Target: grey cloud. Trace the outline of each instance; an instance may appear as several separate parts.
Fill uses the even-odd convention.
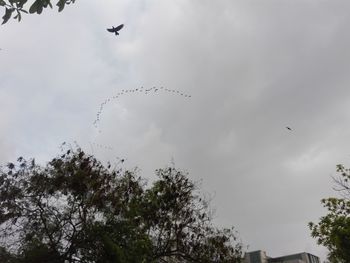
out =
[[[138,165],[146,176],[152,177],[151,172],[174,159],[177,166],[188,170],[193,179],[203,179],[203,186],[209,193],[215,193],[216,219],[218,224],[234,224],[252,249],[265,249],[273,256],[305,250],[324,257],[324,252],[309,236],[307,222],[318,218],[323,212],[319,199],[332,193],[330,175],[334,173],[335,163],[348,162],[349,110],[349,59],[347,49],[349,45],[348,20],[349,4],[343,1],[204,1],[155,1],[128,3],[120,1],[107,2],[103,5],[95,1],[78,2],[61,14],[51,14],[27,18],[20,24],[12,23],[1,28],[3,51],[0,55],[1,93],[0,111],[3,120],[0,143],[17,150],[10,154],[0,156],[4,160],[21,152],[44,159],[57,152],[57,146],[64,140],[76,140],[90,150],[89,143],[94,142],[110,146],[114,150],[92,149],[100,158],[113,160],[116,156],[127,156],[129,166]],[[191,99],[167,93],[128,95],[112,101],[106,105],[101,116],[101,134],[92,125],[101,102],[123,89],[134,89],[141,87],[161,86],[191,94]],[[125,27],[117,39],[105,33],[105,27],[124,22]],[[293,132],[287,131],[286,126],[292,127]]]

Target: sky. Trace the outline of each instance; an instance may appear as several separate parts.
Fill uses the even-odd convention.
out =
[[[348,50],[350,43],[350,2],[335,0],[219,0],[144,0],[138,1],[116,0],[84,0],[68,6],[60,14],[55,10],[45,10],[42,15],[26,15],[20,23],[12,20],[0,27],[0,163],[11,161],[20,156],[33,157],[44,163],[59,153],[61,143],[79,144],[83,149],[104,161],[114,161],[125,157],[125,168],[139,167],[141,176],[154,180],[154,170],[174,163],[177,168],[188,171],[191,179],[200,182],[202,191],[212,198],[212,206],[215,210],[214,222],[220,226],[234,226],[248,250],[264,250],[273,257],[305,251],[325,258],[326,251],[311,238],[307,223],[316,221],[327,212],[320,203],[321,198],[335,195],[331,188],[336,164],[349,165],[350,153],[350,88],[350,54]],[[118,37],[110,33],[105,28],[125,24]],[[100,109],[101,102],[104,106],[96,128],[93,124]],[[124,92],[141,88],[153,89],[148,92]]]

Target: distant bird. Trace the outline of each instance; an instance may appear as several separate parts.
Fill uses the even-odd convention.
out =
[[[287,126],[286,128],[291,131],[293,130],[291,128]]]
[[[108,28],[107,27],[107,31],[113,33],[115,33],[115,35],[119,35],[118,31],[120,31],[123,27],[125,25],[122,24],[116,27]]]

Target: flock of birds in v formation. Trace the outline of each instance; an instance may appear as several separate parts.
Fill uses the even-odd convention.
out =
[[[133,89],[124,89],[119,92],[111,97],[110,97],[106,99],[101,103],[98,111],[96,115],[96,119],[93,122],[94,127],[97,129],[100,134],[102,132],[99,126],[100,126],[101,117],[105,106],[109,103],[125,95],[141,93],[146,95],[151,94],[155,94],[159,92],[166,92],[174,95],[181,96],[185,98],[191,98],[191,95],[189,95],[181,91],[174,89],[170,89],[162,87],[152,87],[147,89],[143,87],[139,88]],[[91,143],[91,145],[100,148],[111,150],[113,149],[112,147],[96,143]]]
[[[124,95],[136,93],[142,93],[146,95],[148,94],[155,93],[162,91],[174,94],[175,95],[182,96],[186,98],[190,98],[192,96],[185,93],[175,89],[170,89],[162,87],[156,88],[158,87],[154,87],[146,89],[143,87],[140,88],[132,89],[126,89],[122,90],[113,96],[104,100],[105,101],[100,104],[100,107],[98,113],[97,111],[96,118],[93,123],[94,127],[98,129],[101,118],[105,105],[113,100],[117,99]],[[101,130],[98,131],[101,132]]]

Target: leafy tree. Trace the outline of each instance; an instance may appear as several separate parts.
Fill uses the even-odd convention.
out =
[[[172,168],[167,168],[156,170],[158,178],[149,188],[143,179],[137,175],[137,170],[130,171],[108,165],[104,165],[92,156],[85,153],[80,149],[70,149],[64,154],[53,159],[45,166],[36,165],[34,158],[28,161],[21,157],[14,163],[9,163],[0,170],[0,238],[1,242],[0,257],[1,262],[13,263],[32,262],[54,262],[61,263],[70,262],[95,263],[122,262],[209,262],[240,262],[242,257],[242,245],[237,239],[234,229],[218,229],[212,224],[208,202],[200,196],[197,185],[187,178],[187,174]]]
[[[15,12],[15,14],[13,18],[19,20],[17,21],[21,21],[22,13],[28,13],[26,9],[28,5],[28,0],[0,0],[0,6],[4,7],[5,9],[5,13],[3,17],[2,16],[3,21],[2,24],[5,24],[12,16]],[[35,13],[40,14],[42,13],[43,9],[47,8],[48,7],[52,8],[53,7],[51,1],[52,0],[37,0],[33,1],[32,2],[29,6],[29,13],[31,14]],[[64,8],[65,6],[75,2],[75,0],[57,0],[56,5],[58,7],[58,11],[61,12]]]
[[[320,218],[320,222],[317,224],[310,222],[309,225],[312,237],[316,238],[318,243],[324,245],[329,251],[328,258],[330,262],[335,262],[346,263],[350,262],[350,182],[350,169],[346,168],[342,165],[337,165],[337,171],[340,175],[335,179],[336,185],[335,190],[340,193],[342,198],[337,198],[333,197],[321,200],[324,207],[328,209],[328,214]]]

